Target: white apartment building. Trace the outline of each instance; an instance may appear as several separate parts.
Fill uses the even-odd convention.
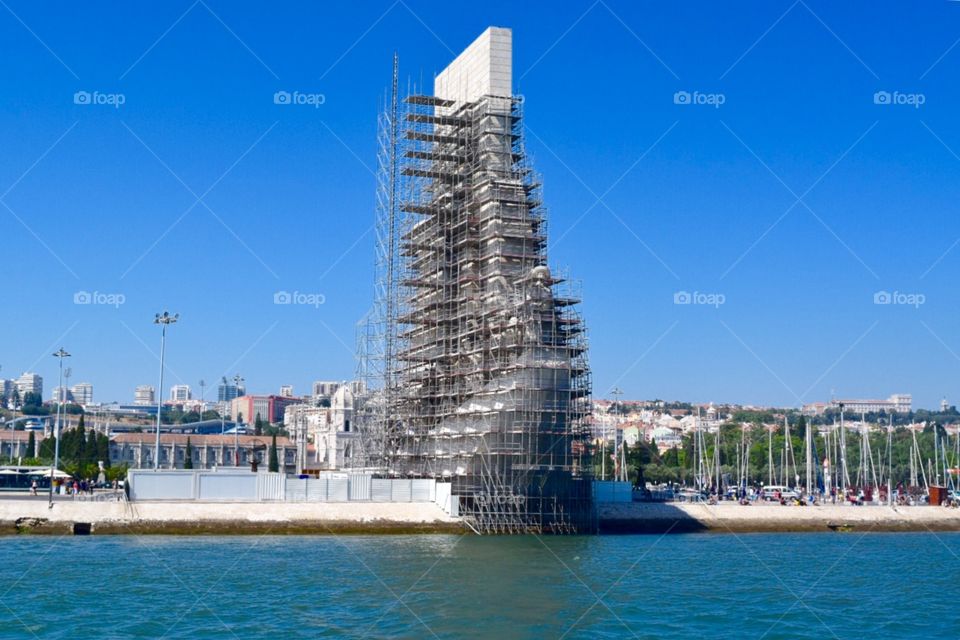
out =
[[[156,404],[155,393],[154,387],[150,385],[140,385],[135,388],[134,404],[139,405],[152,405]]]
[[[74,401],[72,393],[70,389],[65,387],[60,387],[58,386],[53,389],[51,393],[51,399],[53,402],[70,403]]]
[[[192,399],[192,395],[190,386],[185,384],[178,385],[173,385],[170,390],[170,400],[173,402],[185,402]]]
[[[314,398],[322,397],[331,398],[341,385],[341,383],[336,381],[315,381],[312,386],[312,394]]]
[[[876,412],[899,413],[909,413],[912,409],[912,394],[893,394],[885,400],[865,399],[839,399],[833,400],[830,404],[831,408],[839,409],[842,403],[845,412],[852,413],[872,413]]]
[[[70,387],[70,393],[73,397],[73,401],[81,405],[88,405],[93,403],[93,386],[91,383],[83,382]]]
[[[39,394],[42,398],[43,386],[43,378],[38,374],[30,372],[24,372],[16,381],[16,386],[21,398],[27,393],[34,393]]]

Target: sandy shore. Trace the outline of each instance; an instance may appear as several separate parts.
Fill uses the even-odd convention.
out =
[[[628,503],[600,505],[599,511],[601,533],[644,533],[712,531],[717,532],[780,532],[837,531],[960,531],[960,509],[924,506],[906,507],[831,505],[813,506],[784,506],[777,504],[753,504],[745,507],[735,503],[722,503],[718,505],[679,503]]]
[[[458,519],[451,518],[435,503],[248,503],[108,502],[58,501],[49,509],[46,500],[0,500],[0,534],[44,533],[58,535],[67,533],[124,534],[273,534],[460,532],[463,528]]]

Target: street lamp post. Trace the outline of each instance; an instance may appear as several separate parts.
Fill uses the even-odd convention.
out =
[[[55,455],[53,465],[51,468],[48,507],[52,509],[53,503],[53,489],[55,472],[59,465],[60,424],[60,417],[62,408],[63,392],[63,358],[71,355],[61,347],[53,356],[59,358],[59,385],[57,403],[57,411],[54,431],[55,449]]]
[[[164,368],[165,344],[165,335],[167,326],[177,322],[179,318],[179,314],[170,315],[166,310],[161,314],[155,314],[154,323],[161,325],[162,332],[161,337],[160,372],[159,387],[157,397],[157,414],[155,448],[154,465],[154,470],[159,469],[160,442],[160,432],[162,408]]]
[[[227,407],[227,390],[228,382],[225,376],[222,376],[223,396],[223,400],[218,399],[218,403],[222,402],[219,408],[221,420],[221,436],[225,435],[225,415]]]
[[[235,433],[235,466],[240,467],[239,442],[239,423],[234,416],[235,425],[234,429]],[[237,373],[234,377],[235,386],[238,394],[241,385],[244,381],[242,377]]]

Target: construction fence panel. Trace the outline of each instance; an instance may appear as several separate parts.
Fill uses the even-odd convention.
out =
[[[434,488],[436,484],[435,480],[425,479],[415,479],[411,481],[411,501],[416,502],[430,502],[434,500]]]
[[[332,476],[327,478],[327,493],[326,500],[330,502],[348,502],[350,498],[349,493],[349,477],[345,475],[341,476]]]
[[[257,496],[259,501],[281,501],[285,499],[285,486],[287,478],[284,474],[278,473],[263,473],[257,475]]]
[[[368,474],[350,474],[348,478],[349,482],[349,501],[367,501],[371,500],[371,485],[372,477]]]
[[[219,472],[197,472],[198,489],[196,499],[203,501],[258,501],[258,474],[249,473]]]
[[[393,480],[391,500],[393,502],[410,502],[412,497],[412,480]]]
[[[390,502],[392,494],[392,485],[393,481],[388,479],[371,479],[371,499],[375,502]]]
[[[194,472],[139,470],[129,470],[128,475],[128,481],[130,485],[130,500],[192,500],[196,498],[196,484]]]

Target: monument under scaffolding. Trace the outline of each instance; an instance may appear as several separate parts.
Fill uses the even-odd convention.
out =
[[[380,122],[378,187],[376,304],[362,335],[362,373],[377,392],[365,408],[366,461],[392,475],[449,480],[463,520],[478,533],[585,533],[594,530],[586,420],[590,412],[590,376],[584,327],[575,305],[580,301],[567,282],[547,268],[545,214],[538,180],[528,163],[523,143],[522,98],[511,94],[511,31],[490,27],[435,79],[433,95],[420,95],[415,89],[398,98],[396,58],[392,86]]]

